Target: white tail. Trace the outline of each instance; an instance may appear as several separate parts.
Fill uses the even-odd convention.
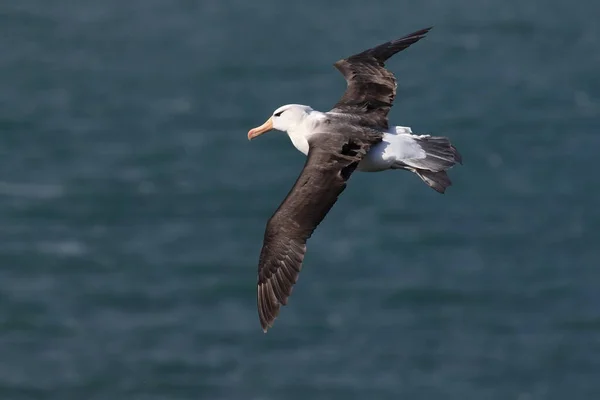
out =
[[[429,186],[440,193],[444,193],[447,187],[451,186],[452,183],[446,171],[451,168],[457,163],[462,164],[462,157],[458,151],[451,143],[449,139],[445,137],[437,137],[426,135],[410,135],[414,141],[422,151],[421,157],[399,159],[393,164],[392,168],[409,170],[415,173]]]

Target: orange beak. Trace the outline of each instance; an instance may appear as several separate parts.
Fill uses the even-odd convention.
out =
[[[251,129],[248,133],[248,140],[251,140],[273,129],[273,124],[272,117],[270,117],[265,123],[258,127]]]

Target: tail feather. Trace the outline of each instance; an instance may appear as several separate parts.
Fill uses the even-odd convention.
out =
[[[419,145],[426,154],[425,158],[405,160],[404,162],[409,165],[416,168],[437,172],[446,170],[458,163],[462,164],[462,157],[456,148],[451,143],[449,139],[445,137],[436,137],[424,135],[415,137]]]
[[[418,136],[414,135],[413,138],[425,154],[425,157],[404,159],[398,162],[391,168],[400,168],[410,170],[416,174],[429,186],[440,193],[445,193],[445,191],[452,183],[446,171],[458,163],[462,165],[462,157],[458,151],[451,143],[449,139],[445,137],[438,137],[426,135]]]
[[[442,171],[436,172],[420,169],[421,170],[413,170],[426,184],[438,192],[443,194],[448,187],[452,185],[452,183],[446,171]]]

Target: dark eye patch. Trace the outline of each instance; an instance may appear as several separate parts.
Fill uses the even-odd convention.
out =
[[[285,110],[284,110],[282,111],[281,111],[277,113],[274,114],[275,117],[279,117]]]

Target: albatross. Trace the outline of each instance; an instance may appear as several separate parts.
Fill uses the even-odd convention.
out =
[[[282,306],[287,304],[302,267],[307,241],[345,189],[348,181],[354,171],[375,172],[398,169],[412,172],[431,188],[442,194],[452,184],[446,171],[462,160],[460,154],[447,137],[413,134],[411,128],[389,124],[388,115],[396,95],[397,83],[394,74],[385,68],[385,61],[425,37],[431,27],[382,44],[335,62],[334,66],[345,78],[348,86],[341,98],[329,112],[320,112],[306,105],[288,104],[277,108],[264,124],[249,130],[247,139],[251,140],[273,129],[287,133],[293,145],[307,157],[303,168],[293,187],[266,225],[263,244],[259,258],[257,304],[260,323],[264,332],[271,328]]]

